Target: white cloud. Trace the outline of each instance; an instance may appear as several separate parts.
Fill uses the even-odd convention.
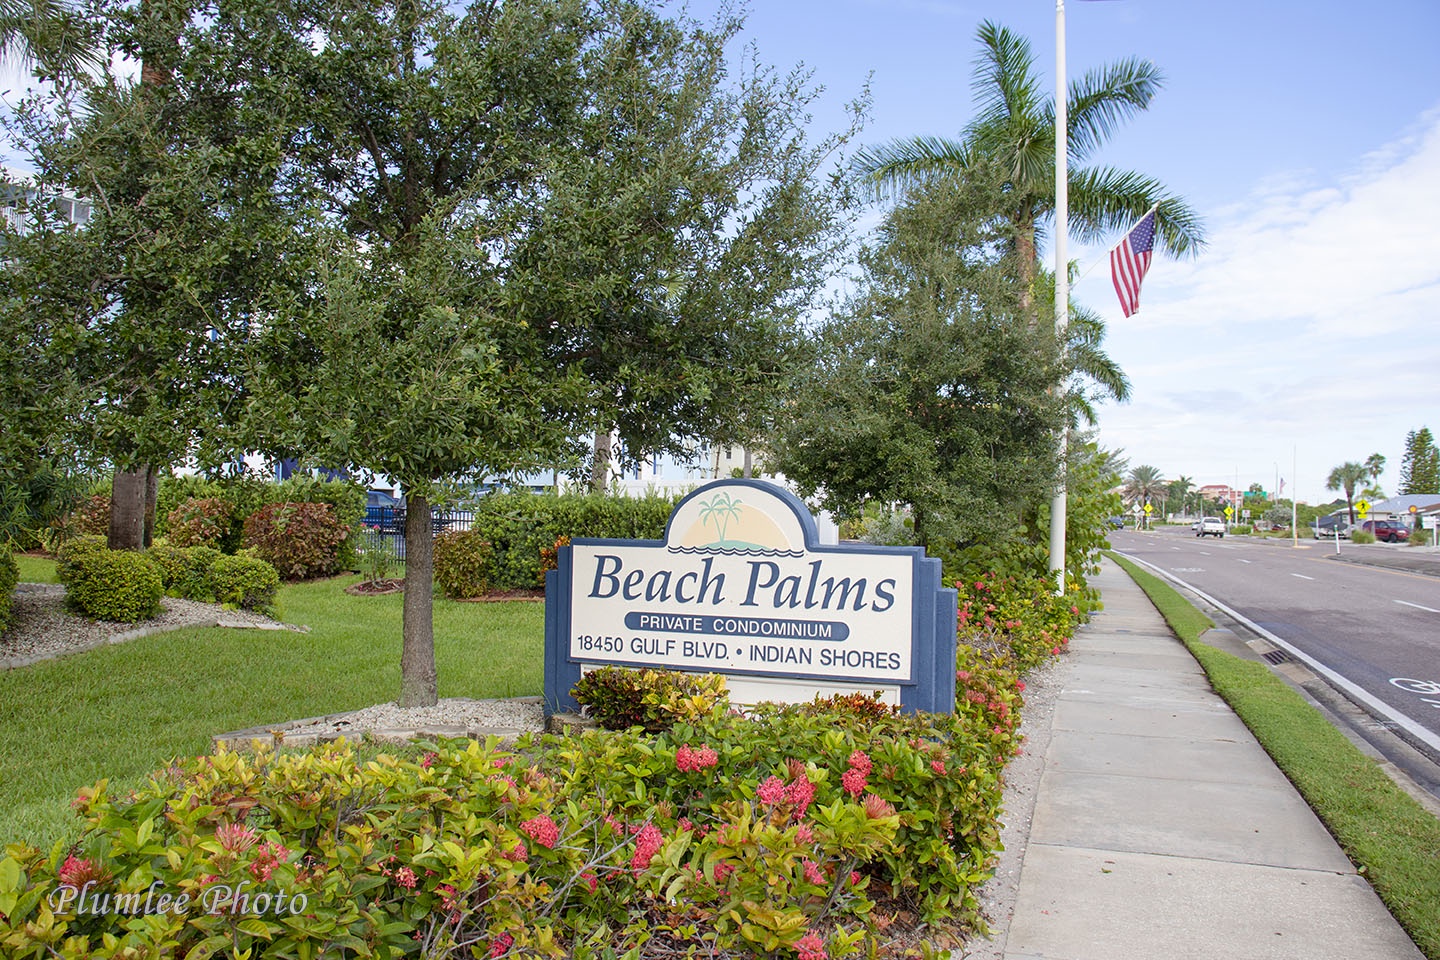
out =
[[[1330,499],[1323,480],[1334,465],[1380,452],[1390,460],[1384,486],[1395,491],[1405,433],[1422,425],[1440,428],[1440,113],[1439,108],[1421,117],[1412,134],[1357,157],[1353,172],[1335,182],[1319,183],[1304,173],[1257,183],[1243,201],[1206,213],[1211,237],[1205,252],[1191,263],[1157,258],[1144,285],[1141,313],[1120,319],[1102,249],[1080,254],[1095,267],[1076,288],[1076,295],[1109,317],[1109,350],[1135,384],[1132,404],[1102,410],[1102,443],[1125,449],[1132,463],[1151,463],[1172,476],[1184,473],[1205,482],[1271,483],[1276,464],[1298,448],[1300,497],[1312,501]]]

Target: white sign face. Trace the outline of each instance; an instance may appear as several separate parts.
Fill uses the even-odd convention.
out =
[[[780,673],[799,677],[894,684],[912,680],[913,592],[914,560],[906,554],[808,552],[801,524],[782,502],[757,490],[721,490],[686,501],[672,517],[666,543],[649,547],[616,542],[572,544],[568,651],[573,660],[730,673]]]
[[[1440,516],[1434,515],[1428,515],[1421,518],[1422,527],[1425,529],[1436,529],[1438,524],[1440,524]]]

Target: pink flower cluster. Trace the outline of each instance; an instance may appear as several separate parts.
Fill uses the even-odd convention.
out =
[[[681,772],[697,772],[706,768],[716,766],[718,762],[718,755],[714,749],[704,746],[697,750],[691,748],[688,744],[684,744],[677,750],[675,761],[676,769]]]
[[[807,934],[794,944],[797,954],[798,960],[827,960],[828,955],[824,943],[818,935],[812,932]]]
[[[559,838],[559,828],[549,816],[543,814],[522,822],[519,828],[534,841],[547,849],[553,849]]]
[[[631,862],[631,867],[634,874],[638,876],[648,868],[652,859],[659,851],[663,845],[663,837],[659,829],[652,824],[647,824],[636,834],[636,852]]]
[[[770,805],[778,803],[785,798],[785,784],[779,777],[771,776],[757,788],[756,797],[763,803]]]
[[[872,769],[872,762],[866,753],[862,750],[856,749],[848,759],[848,769],[842,774],[841,779],[843,789],[852,796],[857,797],[864,792],[868,784],[868,776]]]
[[[96,862],[86,858],[79,858],[69,855],[58,871],[58,878],[61,884],[78,889],[83,889],[87,883],[100,884],[109,879],[109,874]]]
[[[269,881],[275,868],[288,860],[289,851],[280,842],[268,841],[259,848],[255,859],[248,869],[252,876],[257,880],[263,882]]]
[[[394,872],[394,878],[398,885],[408,890],[412,890],[416,887],[417,879],[413,870],[407,866],[403,866]]]
[[[223,849],[232,852],[243,852],[253,846],[259,839],[254,830],[241,823],[223,823],[216,828],[215,837]]]
[[[808,881],[817,885],[824,886],[826,882],[826,879],[818,864],[811,860],[807,859],[803,861],[803,869],[805,877]]]
[[[514,943],[514,937],[507,933],[501,933],[492,940],[489,956],[492,958],[497,958],[505,954]]]

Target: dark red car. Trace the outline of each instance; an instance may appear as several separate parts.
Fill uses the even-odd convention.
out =
[[[1401,522],[1389,520],[1364,521],[1363,528],[1366,532],[1373,533],[1378,541],[1395,543],[1408,541],[1411,532],[1409,528]]]

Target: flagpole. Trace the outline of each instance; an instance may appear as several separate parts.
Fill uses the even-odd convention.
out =
[[[1056,0],[1056,26],[1055,167],[1056,173],[1055,196],[1055,330],[1063,367],[1068,325],[1068,257],[1067,253],[1068,207],[1067,109],[1064,0]],[[1064,595],[1066,584],[1065,573],[1067,506],[1067,485],[1066,466],[1068,442],[1068,408],[1062,423],[1058,447],[1059,461],[1057,488],[1051,503],[1050,520],[1049,568],[1057,581],[1057,595]],[[1060,385],[1062,403],[1065,397],[1066,378]]]

